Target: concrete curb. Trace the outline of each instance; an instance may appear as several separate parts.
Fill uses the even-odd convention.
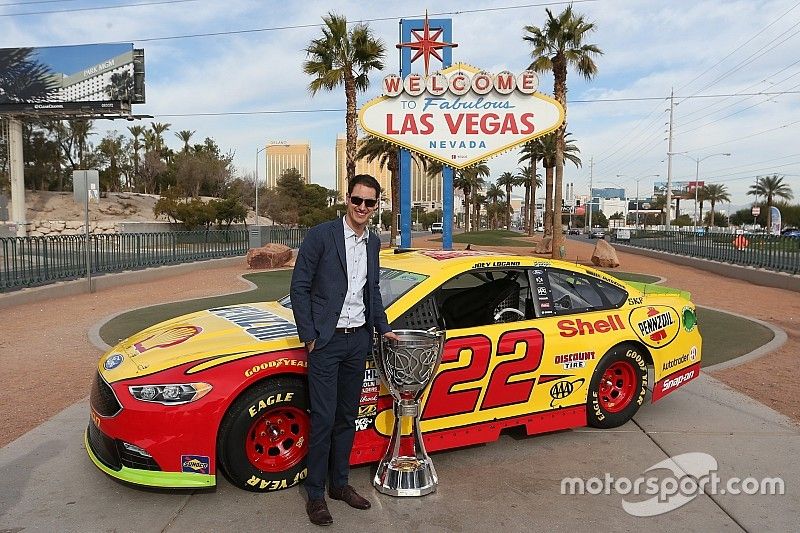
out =
[[[246,266],[243,256],[232,257],[199,261],[177,265],[161,266],[139,270],[105,274],[92,278],[92,285],[96,291],[123,285],[157,280],[190,272],[201,269],[241,265]],[[72,296],[88,293],[86,278],[76,280],[64,281],[38,287],[24,288],[14,292],[0,294],[0,309],[9,308],[13,306],[39,302],[61,297]]]
[[[626,253],[630,253],[667,261],[677,264],[696,268],[728,277],[747,281],[759,285],[800,292],[800,276],[756,268],[725,263],[699,258],[640,248],[616,242],[612,244]]]

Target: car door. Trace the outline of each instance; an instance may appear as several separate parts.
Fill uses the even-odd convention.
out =
[[[535,306],[538,317],[537,324],[545,339],[544,352],[533,399],[537,411],[578,407],[582,408],[585,404],[594,368],[605,353],[629,334],[627,322],[619,309],[626,302],[627,294],[621,284],[615,283],[612,278],[602,279],[575,270],[548,267],[533,270],[533,290],[536,295]]]
[[[530,268],[517,267],[468,271],[445,282],[433,295],[440,323],[446,330],[446,338],[440,367],[422,401],[420,417],[422,432],[431,438],[431,449],[489,441],[495,439],[501,428],[520,424],[523,417],[533,409],[532,393],[542,359],[544,339],[537,325],[531,289]],[[434,434],[442,437],[442,442],[433,439]]]

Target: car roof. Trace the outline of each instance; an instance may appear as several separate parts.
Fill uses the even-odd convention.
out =
[[[555,267],[582,272],[591,271],[592,273],[604,275],[602,272],[570,262],[548,259],[535,256],[475,250],[399,249],[394,250],[386,249],[381,252],[380,262],[382,267],[430,275],[438,274],[444,271],[467,271],[476,268],[502,268],[512,266],[537,267]]]

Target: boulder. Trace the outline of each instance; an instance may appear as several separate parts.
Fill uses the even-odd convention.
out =
[[[552,236],[544,236],[542,240],[537,243],[533,253],[540,254],[552,254]]]
[[[607,242],[603,239],[599,239],[597,242],[592,255],[591,260],[595,266],[607,268],[617,268],[620,264],[615,249]]]
[[[286,265],[292,258],[292,249],[284,245],[269,243],[262,247],[258,248],[252,248],[248,250],[246,258],[249,268],[254,269],[265,269],[281,267]]]

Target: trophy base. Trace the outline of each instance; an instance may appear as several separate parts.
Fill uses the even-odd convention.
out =
[[[435,491],[438,483],[438,478],[432,463],[429,459],[421,460],[415,457],[405,457],[401,456],[380,462],[372,485],[381,493],[393,496],[404,497],[424,496]]]

